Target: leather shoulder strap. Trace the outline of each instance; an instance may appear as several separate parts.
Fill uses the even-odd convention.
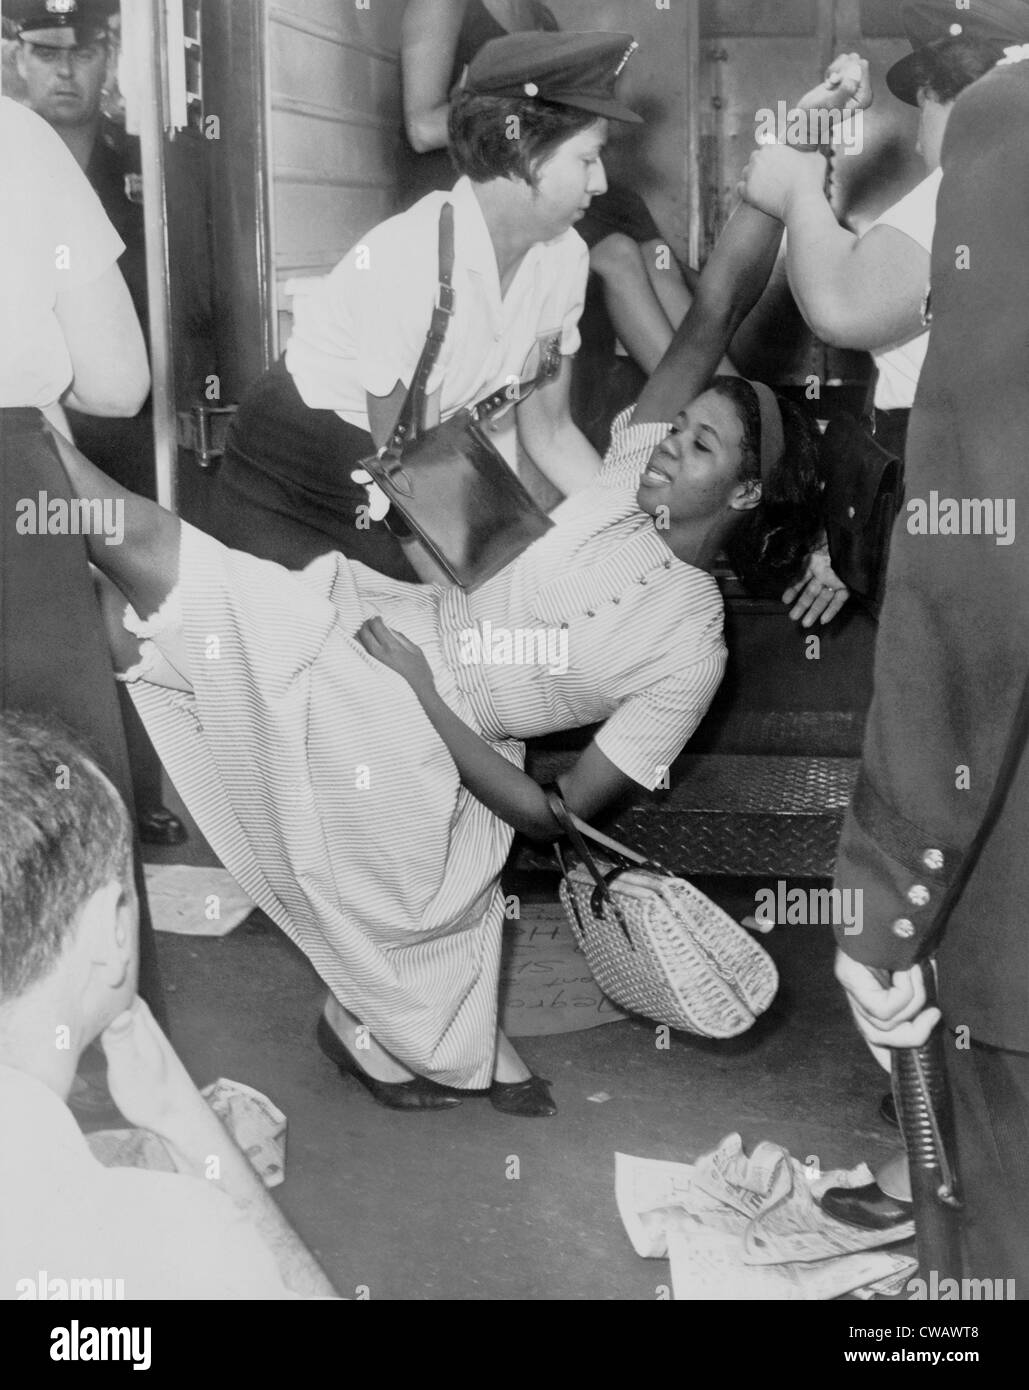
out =
[[[453,272],[455,256],[453,203],[447,202],[441,206],[438,227],[438,291],[426,340],[389,445],[391,450],[400,448],[405,441],[416,437],[425,429],[426,385],[438,358],[454,308]]]

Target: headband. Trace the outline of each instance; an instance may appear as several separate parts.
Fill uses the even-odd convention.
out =
[[[760,411],[760,474],[762,481],[768,481],[772,471],[782,458],[785,451],[784,431],[780,407],[775,394],[767,384],[750,379],[749,384],[756,394]]]

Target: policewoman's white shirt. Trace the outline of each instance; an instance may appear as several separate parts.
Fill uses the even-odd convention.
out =
[[[407,211],[376,226],[346,255],[316,293],[297,295],[293,330],[284,358],[302,399],[311,408],[331,409],[352,425],[368,431],[366,394],[388,396],[399,381],[410,384],[428,329],[438,287],[438,228],[440,208],[447,200],[454,204],[455,262],[453,276],[455,307],[440,355],[426,387],[429,396],[441,389],[439,416],[443,419],[505,385],[534,375],[540,344],[557,338],[562,356],[576,353],[580,342],[578,323],[583,306],[588,268],[588,249],[573,228],[551,242],[531,246],[502,299],[495,251],[470,180],[463,176],[449,192],[432,192]]]

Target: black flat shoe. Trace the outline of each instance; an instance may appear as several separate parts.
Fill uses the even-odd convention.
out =
[[[510,1083],[493,1082],[487,1094],[494,1109],[507,1114],[526,1117],[547,1117],[555,1115],[558,1109],[549,1090],[550,1083],[541,1077],[533,1075],[522,1081]]]
[[[879,1114],[884,1121],[894,1127],[901,1128],[896,1103],[892,1092],[885,1094],[879,1106]]]
[[[381,1106],[398,1110],[439,1110],[453,1108],[461,1103],[461,1097],[426,1078],[418,1076],[407,1082],[389,1083],[374,1078],[361,1067],[322,1015],[319,1019],[316,1031],[316,1038],[320,1051],[342,1071],[357,1080]]]
[[[822,1209],[836,1220],[868,1230],[887,1230],[913,1219],[913,1204],[890,1197],[875,1182],[855,1188],[832,1188],[823,1193],[821,1200]]]
[[[164,807],[159,807],[137,816],[137,825],[140,839],[144,844],[167,846],[180,844],[188,840],[188,833],[181,819]]]

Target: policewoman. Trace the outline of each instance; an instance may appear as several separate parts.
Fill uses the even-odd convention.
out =
[[[610,120],[641,120],[613,96],[616,78],[634,45],[629,35],[602,33],[523,33],[492,40],[476,55],[451,112],[450,143],[461,176],[450,193],[436,192],[370,231],[314,293],[297,297],[294,328],[282,360],[258,381],[242,402],[217,476],[207,526],[211,533],[230,546],[298,570],[322,553],[338,551],[394,578],[418,578],[386,524],[369,513],[367,491],[350,474],[388,438],[404,404],[437,300],[450,310],[442,350],[425,386],[429,427],[504,387],[512,389],[518,442],[561,493],[570,494],[594,480],[600,459],[570,418],[569,386],[588,269],[588,249],[573,228],[606,186],[602,157]],[[449,293],[441,294],[440,211],[447,201],[453,205],[453,263]],[[520,401],[515,384],[533,379],[545,363],[551,374],[537,390]]]

